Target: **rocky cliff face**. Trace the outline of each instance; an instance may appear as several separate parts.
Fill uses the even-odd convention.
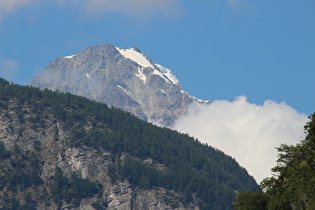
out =
[[[47,89],[41,91],[36,88],[14,85],[0,78],[0,209],[183,209],[232,209],[231,204],[234,200],[236,192],[260,190],[254,179],[234,159],[215,149],[201,143],[195,139],[167,128],[163,128],[153,125],[115,108],[110,108],[105,104],[91,101],[83,97],[51,91]]]
[[[184,91],[179,82],[169,69],[154,63],[148,58],[137,48],[117,48],[109,44],[98,46],[90,47],[76,55],[57,59],[49,64],[46,70],[34,78],[30,83],[31,86],[42,88],[48,88],[54,90],[58,90],[86,97],[128,111],[145,120],[156,123],[163,126],[169,126],[179,117],[187,112],[188,107],[193,103],[209,103],[209,101],[198,100]]]
[[[192,203],[184,206],[179,199],[180,195],[174,192],[159,188],[148,190],[141,190],[137,188],[132,188],[128,181],[120,181],[112,183],[108,175],[108,165],[113,163],[115,155],[107,151],[101,149],[97,151],[96,150],[85,146],[75,147],[70,147],[68,144],[71,134],[67,131],[63,129],[64,123],[58,120],[48,111],[43,111],[40,117],[34,113],[35,108],[26,102],[21,108],[17,99],[12,98],[7,101],[0,100],[0,141],[4,143],[5,149],[0,146],[0,208],[9,209],[14,209],[18,204],[26,209],[119,209],[144,209],[199,209],[196,205]],[[83,179],[87,179],[103,187],[99,189],[98,193],[78,201],[60,202],[59,203],[54,200],[52,185],[56,176],[56,167],[60,168],[64,175],[69,177],[74,172]],[[84,124],[83,129],[89,130],[92,126],[92,122],[87,120]],[[26,181],[26,184],[22,179],[28,179],[33,180],[38,177],[38,181]],[[7,151],[11,152],[10,158],[4,156]],[[93,126],[106,127],[106,125],[98,124]],[[16,171],[20,168],[21,174],[16,175]],[[124,154],[119,158],[124,160]],[[4,177],[7,183],[3,183]],[[36,172],[28,172],[34,170]]]

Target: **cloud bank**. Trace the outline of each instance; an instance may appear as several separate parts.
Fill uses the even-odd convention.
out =
[[[30,4],[36,2],[41,1],[39,0],[0,0],[0,20],[1,20],[6,16],[15,12],[24,7],[30,6]]]
[[[230,9],[235,10],[239,10],[242,6],[242,4],[247,0],[227,0],[227,3],[230,8]]]
[[[250,14],[254,14],[256,9],[255,8],[255,7],[250,4],[250,1],[246,0],[227,0],[227,5],[231,11],[236,12],[234,13],[248,14],[246,15]]]
[[[133,0],[102,0],[104,1],[96,0],[70,0],[75,3],[79,3],[87,11],[91,13],[96,12],[118,12],[126,15],[140,17],[149,16],[154,13],[158,13],[161,15],[171,15],[172,11],[176,10],[180,6],[177,0]]]
[[[27,7],[31,5],[36,2],[42,4],[49,1],[54,3],[57,5],[66,7],[73,6],[89,14],[101,14],[109,12],[114,12],[129,16],[137,17],[142,18],[149,17],[153,15],[166,16],[172,16],[180,11],[180,5],[178,0],[118,0],[0,0],[0,20],[6,16],[16,12],[20,9]]]
[[[188,133],[199,139],[202,142],[219,149],[233,157],[259,182],[264,178],[271,176],[271,168],[275,166],[277,157],[277,152],[275,147],[279,147],[281,143],[296,144],[304,135],[304,126],[307,121],[307,116],[298,112],[285,103],[279,103],[269,100],[265,101],[263,105],[250,104],[245,96],[241,96],[236,98],[234,102],[224,101],[215,101],[209,105],[193,105],[190,109],[187,114],[175,122],[173,128],[181,132]]]

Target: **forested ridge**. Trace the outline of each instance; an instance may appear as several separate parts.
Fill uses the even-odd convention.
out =
[[[55,127],[54,142],[61,143],[59,134],[61,129],[70,135],[65,142],[66,148],[80,148],[84,147],[91,148],[98,152],[107,151],[111,153],[111,163],[107,165],[107,172],[112,184],[126,179],[134,189],[147,189],[164,188],[181,194],[180,201],[185,204],[195,203],[202,209],[231,209],[236,193],[246,191],[252,192],[261,190],[254,179],[232,158],[222,152],[207,145],[202,144],[197,140],[185,134],[181,134],[168,128],[161,128],[141,120],[128,113],[85,98],[66,93],[54,92],[47,89],[41,90],[32,87],[15,85],[1,79],[0,84],[0,104],[1,114],[8,118],[10,106],[9,101],[15,100],[17,105],[14,110],[20,122],[25,125],[31,125],[33,130],[39,130],[44,134],[48,113],[52,115],[57,123]],[[33,144],[33,149],[19,152],[19,146],[15,145],[15,150],[7,150],[4,143],[0,144],[0,157],[4,160],[2,164],[6,168],[0,172],[4,181],[0,182],[1,198],[10,204],[10,208],[0,207],[4,209],[13,209],[12,205],[36,207],[37,203],[44,201],[32,199],[32,194],[28,187],[38,188],[60,206],[64,202],[79,206],[81,199],[101,195],[104,189],[102,183],[91,181],[82,178],[75,172],[68,174],[64,174],[61,169],[56,166],[54,174],[48,181],[43,178],[41,174],[44,159],[40,140],[29,139]],[[23,201],[22,203],[14,197],[19,190],[25,190]],[[106,202],[100,203],[94,201],[93,206],[97,208],[107,208]],[[10,179],[19,179],[22,174],[25,179],[33,181],[18,182]],[[14,165],[15,158],[21,158],[22,167]],[[27,114],[20,107],[28,106],[31,114]],[[38,164],[37,170],[29,168],[34,164]],[[89,189],[85,194],[81,188]],[[92,125],[87,129],[86,124]],[[17,174],[14,178],[10,174]],[[15,171],[22,168],[21,172]]]

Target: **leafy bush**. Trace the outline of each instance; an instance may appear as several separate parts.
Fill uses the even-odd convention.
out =
[[[279,157],[277,161],[278,164],[272,170],[276,176],[264,179],[261,183],[261,187],[264,189],[264,193],[253,193],[245,192],[241,193],[237,196],[237,200],[234,204],[236,209],[266,209],[270,210],[283,209],[315,209],[315,178],[314,174],[315,168],[315,113],[310,116],[310,121],[305,126],[306,135],[305,139],[295,146],[283,144],[278,149]]]
[[[72,172],[69,177],[65,176],[60,168],[57,167],[55,170],[55,174],[50,184],[49,188],[52,195],[53,200],[57,203],[60,203],[64,199],[67,203],[71,203],[78,204],[81,202],[81,199],[91,197],[99,192],[99,188],[97,184],[88,180],[89,179],[84,179],[79,177],[76,172]]]

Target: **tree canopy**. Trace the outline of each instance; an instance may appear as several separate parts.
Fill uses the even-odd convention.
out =
[[[272,170],[275,176],[264,179],[261,183],[261,187],[264,192],[256,193],[242,192],[237,195],[237,200],[234,204],[236,209],[265,209],[272,210],[285,209],[308,210],[315,209],[315,113],[309,117],[309,122],[304,126],[306,134],[305,139],[301,140],[297,145],[293,146],[284,144],[277,148],[279,154],[278,155],[277,165]]]

